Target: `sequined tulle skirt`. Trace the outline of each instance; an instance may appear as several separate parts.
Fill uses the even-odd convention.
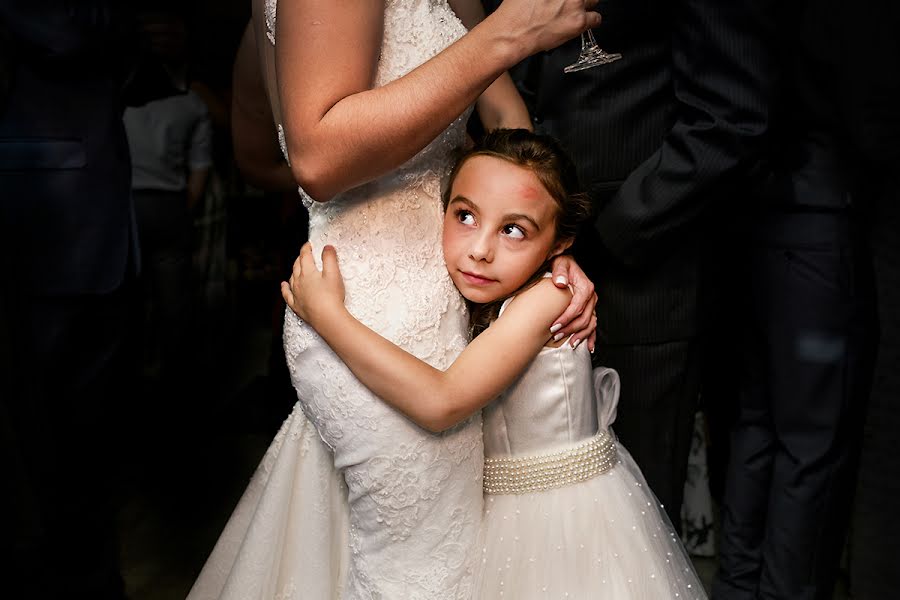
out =
[[[479,582],[480,598],[495,600],[505,598],[523,600],[551,598],[572,600],[609,598],[615,600],[706,599],[706,594],[677,536],[632,458],[621,445],[617,444],[618,462],[610,469],[577,483],[536,492],[515,494],[486,494],[482,536]]]

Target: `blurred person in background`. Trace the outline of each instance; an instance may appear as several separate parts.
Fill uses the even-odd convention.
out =
[[[884,4],[864,0],[848,15],[834,0],[795,2],[778,11],[779,27],[771,44],[776,60],[767,169],[745,186],[759,199],[742,219],[732,222],[732,244],[738,293],[732,295],[740,325],[731,345],[740,363],[736,418],[733,425],[723,505],[719,565],[712,596],[718,599],[832,599],[844,549],[878,339],[875,285],[870,245],[871,218],[877,195],[873,187],[889,169],[890,147],[874,153],[884,132],[896,129],[896,103],[878,106],[891,95],[869,95],[880,89],[896,95],[896,55],[881,56],[893,31],[883,25]]]
[[[125,110],[124,119],[132,161],[132,188],[142,253],[140,289],[144,307],[141,341],[144,393],[155,402],[157,416],[167,415],[168,409],[159,410],[159,403],[165,401],[170,408],[184,411],[190,402],[190,392],[197,368],[194,352],[200,350],[195,340],[197,332],[192,325],[196,292],[192,270],[193,234],[193,214],[203,198],[212,159],[212,128],[206,104],[190,87],[190,70],[187,55],[188,32],[185,17],[178,8],[163,6],[141,14],[144,29],[149,32],[150,51],[155,63],[149,66],[166,77],[173,94]]]
[[[3,592],[9,598],[123,599],[111,484],[118,473],[122,441],[127,432],[120,417],[131,401],[127,386],[132,289],[138,263],[137,235],[131,198],[129,153],[121,116],[125,104],[140,104],[171,91],[167,82],[148,71],[135,70],[141,31],[127,4],[99,0],[77,4],[61,0],[4,0],[0,5],[0,163],[0,241],[4,328],[7,333],[0,411],[3,437],[0,457],[8,492],[2,495]]]

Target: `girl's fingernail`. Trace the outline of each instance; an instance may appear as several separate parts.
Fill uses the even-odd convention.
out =
[[[562,338],[564,334],[560,332],[555,335],[554,335],[553,339],[554,341],[558,341]]]
[[[577,340],[572,344],[572,348],[573,350],[577,349],[577,348],[582,341],[583,340]]]
[[[566,276],[562,275],[560,275],[555,278],[555,283],[561,285],[567,285],[568,282]]]
[[[550,327],[550,332],[552,333],[556,333],[560,329],[562,328],[562,324],[558,323],[556,323]]]

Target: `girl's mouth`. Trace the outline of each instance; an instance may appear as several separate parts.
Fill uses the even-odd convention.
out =
[[[473,285],[487,285],[495,282],[495,280],[473,273],[463,271],[459,271],[467,282]]]

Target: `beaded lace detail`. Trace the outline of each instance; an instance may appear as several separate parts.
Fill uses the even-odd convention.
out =
[[[266,28],[266,35],[269,41],[274,45],[275,43],[275,28],[276,22],[277,0],[265,0],[264,12]]]
[[[481,507],[483,452],[480,415],[440,435],[429,434],[378,399],[359,383],[315,332],[288,309],[285,316],[284,343],[287,361],[303,412],[330,448],[347,484],[350,504],[350,560],[346,596],[352,598],[469,599],[471,595],[472,557]],[[363,323],[417,357],[440,369],[448,367],[467,343],[467,317],[464,303],[445,270],[441,247],[441,193],[453,151],[464,143],[467,113],[452,123],[441,135],[396,171],[342,194],[325,203],[315,203],[300,189],[300,194],[310,213],[310,239],[316,256],[327,243],[336,247],[345,284],[347,308]],[[463,35],[466,31],[445,0],[386,0],[383,41],[374,85],[380,86],[401,77]],[[266,18],[270,33],[274,32],[275,1],[267,0]],[[279,126],[279,143],[285,149],[283,128]]]

